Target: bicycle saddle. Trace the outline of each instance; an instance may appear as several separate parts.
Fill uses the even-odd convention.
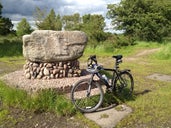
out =
[[[122,59],[123,56],[121,55],[120,55],[111,56],[117,60]]]

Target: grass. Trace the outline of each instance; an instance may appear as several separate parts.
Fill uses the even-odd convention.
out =
[[[10,106],[16,107],[17,108],[19,107],[25,109],[23,110],[41,111],[39,112],[47,111],[51,111],[56,113],[59,115],[67,116],[75,114],[75,109],[69,100],[65,98],[65,96],[59,94],[55,91],[50,89],[46,90],[43,90],[37,93],[36,95],[32,96],[30,95],[25,91],[14,88],[8,87],[4,82],[0,81],[0,95],[3,108],[7,108]]]
[[[155,58],[156,56],[156,59],[163,60],[170,60],[171,58],[171,43],[166,43],[168,44],[164,44],[161,48],[160,52],[159,52],[154,55]]]
[[[157,48],[161,48],[161,51],[145,56],[139,57],[137,61],[126,61],[121,64],[121,69],[126,68],[130,68],[132,73],[134,77],[135,85],[134,99],[126,101],[124,102],[133,109],[132,113],[121,121],[116,127],[119,128],[125,127],[126,128],[134,128],[138,127],[141,128],[148,127],[146,128],[157,127],[171,127],[170,115],[171,111],[171,83],[148,79],[147,76],[156,73],[171,75],[171,46],[170,42],[163,44],[152,42],[148,43],[144,42],[137,42],[137,44],[132,46],[124,47],[120,49],[111,49],[107,52],[103,45],[98,46],[94,49],[90,47],[86,47],[83,57],[80,58],[81,63],[85,63],[88,56],[93,54],[97,55],[99,62],[104,64],[104,66],[113,67],[113,61],[110,57],[117,54],[122,54],[126,57],[131,57],[143,50]],[[67,99],[62,95],[57,94],[54,90],[46,90],[39,92],[36,96],[32,97],[25,92],[21,90],[10,88],[4,83],[0,80],[0,92],[1,102],[3,102],[3,106],[0,110],[0,122],[7,117],[8,113],[8,106],[20,107],[27,110],[36,111],[53,111],[62,116],[72,115],[76,114],[76,118],[84,122],[88,123],[90,127],[97,127],[95,124],[89,121],[82,116],[82,114],[78,113],[68,99]],[[7,53],[1,50],[0,52],[1,56],[0,61],[10,64],[11,63],[15,63],[16,65],[24,63],[21,52],[20,50],[19,54],[12,50],[13,54]],[[111,100],[120,104],[123,102],[119,101],[116,97],[110,96],[106,96],[107,98],[104,105],[108,104]],[[18,56],[22,61],[10,61],[13,60],[18,60]],[[10,45],[12,46],[16,46],[20,49],[18,45]],[[4,44],[0,43],[3,47]],[[102,116],[106,117],[105,115]]]
[[[92,54],[96,54],[98,58],[99,62],[104,64],[104,67],[112,67],[113,61],[109,57],[115,54],[122,54],[126,57],[131,57],[144,50],[152,49],[157,48],[161,49],[157,52],[151,54],[139,57],[134,61],[126,61],[121,64],[121,69],[125,68],[129,68],[134,76],[135,86],[134,99],[130,100],[124,102],[133,109],[133,113],[132,113],[121,121],[115,128],[135,128],[137,127],[142,128],[147,127],[145,128],[160,127],[171,127],[171,122],[170,120],[171,116],[167,113],[171,113],[171,100],[170,102],[171,94],[171,82],[163,82],[155,80],[151,80],[146,77],[154,73],[171,75],[171,43],[169,42],[162,44],[153,42],[149,43],[143,42],[137,42],[137,44],[133,46],[123,47],[120,49],[116,49],[112,52],[104,52],[102,46],[94,50],[90,48],[86,49],[85,55],[83,56],[87,57]],[[82,61],[86,61],[83,58]],[[118,103],[122,103],[120,100]]]
[[[163,82],[155,80],[152,80],[145,78],[149,75],[154,73],[158,73],[171,75],[171,71],[169,69],[171,68],[170,51],[164,50],[169,48],[170,44],[160,46],[161,50],[149,56],[144,58],[144,57],[139,59],[137,63],[137,61],[125,64],[124,63],[124,67],[132,67],[132,71],[134,76],[135,82],[135,96],[136,96],[135,100],[131,101],[127,101],[127,104],[133,109],[133,113],[131,114],[126,118],[121,121],[117,126],[117,128],[128,127],[134,128],[137,127],[145,127],[149,128],[154,127],[170,127],[171,123],[170,119],[171,117],[169,113],[171,112],[171,104],[170,100],[171,96],[171,83],[167,82]],[[166,54],[169,56],[165,57],[165,55]],[[146,62],[143,65],[142,62]]]
[[[84,53],[84,56],[88,56],[94,54],[98,55],[102,57],[103,56],[110,56],[114,54],[114,55],[117,54],[123,54],[125,56],[129,56],[134,54],[138,51],[145,49],[156,48],[161,46],[162,44],[155,42],[148,42],[148,43],[146,42],[138,41],[134,44],[136,45],[132,45],[119,48],[112,48],[111,46],[109,50],[104,48],[107,46],[103,45],[99,45],[95,48],[91,47],[92,46],[87,46]]]

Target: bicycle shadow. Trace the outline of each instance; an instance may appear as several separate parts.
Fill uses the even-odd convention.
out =
[[[152,90],[146,89],[140,92],[135,92],[134,94],[135,96],[144,95],[150,92],[152,92]]]
[[[129,95],[127,95],[116,93],[112,92],[114,93],[105,93],[104,96],[103,102],[101,106],[97,111],[96,109],[96,112],[103,111],[117,107],[119,105],[124,103],[128,101],[132,101],[136,100],[137,97],[141,95],[144,95],[152,91],[150,90],[146,89],[140,92],[135,92],[132,94],[128,96]]]

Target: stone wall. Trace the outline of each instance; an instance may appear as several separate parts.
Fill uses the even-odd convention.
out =
[[[77,77],[81,75],[81,70],[79,68],[79,61],[77,60],[72,60],[74,61],[57,62],[49,63],[35,62],[27,61],[25,65],[24,66],[24,74],[27,79],[54,79],[66,77]]]

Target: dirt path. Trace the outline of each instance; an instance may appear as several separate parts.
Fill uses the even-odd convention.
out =
[[[130,57],[124,58],[125,61],[136,61],[141,58],[145,56],[149,55],[160,50],[160,48],[155,48],[153,49],[149,49],[143,50],[134,55]]]

